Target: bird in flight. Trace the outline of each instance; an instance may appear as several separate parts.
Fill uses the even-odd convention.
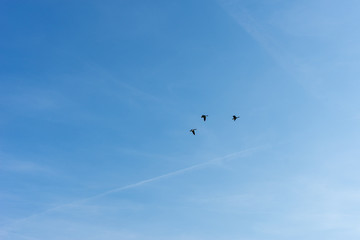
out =
[[[239,116],[233,115],[232,120],[235,121],[239,118]]]
[[[196,129],[192,129],[189,131],[193,133],[193,135],[195,135],[195,130],[198,130]]]
[[[208,115],[203,115],[202,114],[201,119],[202,117],[205,122]]]

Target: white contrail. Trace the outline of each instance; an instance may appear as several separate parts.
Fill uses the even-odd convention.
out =
[[[250,153],[254,152],[265,147],[265,146],[250,148],[241,151],[226,155],[222,157],[216,158],[206,162],[197,164],[186,168],[181,169],[165,174],[155,177],[151,178],[121,187],[115,188],[99,194],[89,197],[78,200],[67,204],[63,204],[32,215],[18,220],[7,225],[13,226],[22,222],[24,222],[35,217],[43,215],[47,213],[51,212],[68,207],[72,207],[77,205],[77,204],[81,203],[108,195],[113,193],[120,192],[125,190],[134,188],[153,182],[181,174],[213,164],[222,162],[228,159],[231,159],[237,157],[243,157]]]
[[[259,149],[261,147],[255,147],[238,152],[226,155],[226,156],[221,157],[202,163],[197,164],[189,167],[178,170],[165,174],[155,177],[148,179],[132,184],[117,188],[113,189],[97,195],[84,199],[77,201],[76,203],[90,200],[108,195],[112,193],[119,192],[124,190],[133,188],[138,187],[145,184],[156,181],[166,178],[184,173],[193,170],[212,164],[221,162],[227,159],[230,159],[235,157],[239,157],[241,156]]]

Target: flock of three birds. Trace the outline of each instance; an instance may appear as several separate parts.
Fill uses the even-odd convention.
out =
[[[235,121],[239,118],[239,116],[233,115],[232,120]],[[202,117],[205,122],[206,120],[208,116],[209,115],[202,115],[201,117],[201,119]],[[195,135],[195,131],[198,129],[192,129],[189,131],[193,133],[193,135]]]

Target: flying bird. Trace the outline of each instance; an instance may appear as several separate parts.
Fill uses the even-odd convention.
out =
[[[241,117],[234,115],[233,114],[232,120],[235,121],[239,118]]]
[[[192,129],[189,131],[193,133],[193,135],[195,135],[195,130],[198,130],[196,129]]]
[[[208,115],[203,115],[202,114],[201,119],[202,117],[205,122]]]

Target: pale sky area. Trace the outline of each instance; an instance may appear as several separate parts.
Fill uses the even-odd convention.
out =
[[[0,240],[7,240],[332,240],[358,240],[360,236],[360,24],[360,1],[319,0],[106,0],[2,0],[0,8]],[[203,114],[210,115],[205,123],[199,116]],[[236,122],[230,120],[234,114],[241,116]],[[195,137],[189,130],[193,128],[198,129]]]

